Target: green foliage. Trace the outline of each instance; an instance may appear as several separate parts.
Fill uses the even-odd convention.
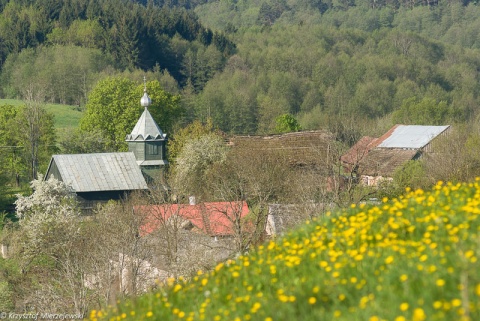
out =
[[[27,102],[24,106],[16,107],[9,105],[3,105],[0,109],[0,145],[4,151],[0,154],[0,175],[8,181],[8,185],[12,186],[16,183],[18,185],[20,181],[31,180],[38,170],[42,171],[45,170],[52,153],[56,150],[56,135],[53,114],[47,112],[45,108],[39,104],[34,102]]]
[[[143,111],[139,101],[142,96],[143,86],[137,85],[132,81],[125,78],[115,77],[110,77],[99,82],[90,94],[86,108],[85,114],[81,120],[81,130],[100,133],[105,142],[105,149],[118,151],[127,149],[127,145],[125,142],[126,135],[131,132],[137,121]],[[172,129],[175,122],[181,119],[183,111],[179,103],[179,96],[175,96],[165,92],[161,89],[158,81],[151,81],[147,83],[147,91],[152,100],[152,104],[148,109],[161,128],[166,132]]]
[[[301,130],[301,127],[298,122],[297,119],[290,114],[285,114],[278,116],[275,120],[276,125],[275,128],[275,132],[279,134],[284,133],[299,131]]]
[[[46,0],[42,1],[10,1],[0,8],[0,65],[10,54],[17,54],[27,48],[35,48],[43,45],[80,46],[84,48],[97,49],[113,59],[118,70],[153,69],[155,65],[161,63],[162,70],[166,70],[182,85],[186,80],[182,70],[183,52],[175,50],[170,41],[175,34],[189,42],[195,42],[206,48],[212,45],[221,55],[230,56],[235,50],[235,44],[224,35],[210,30],[201,25],[197,17],[184,9],[172,7],[168,10],[152,5],[144,6],[135,1],[118,0],[69,0],[58,2]],[[76,61],[72,58],[71,63]]]
[[[395,197],[402,194],[407,187],[412,189],[425,188],[432,185],[429,174],[428,176],[425,162],[421,160],[411,160],[394,172],[392,181],[385,181],[381,182],[379,190],[379,197]]]
[[[393,121],[401,124],[424,125],[445,125],[449,120],[449,115],[450,111],[446,101],[437,102],[436,99],[425,97],[419,101],[415,96],[404,101],[399,109],[394,112],[393,117]]]
[[[0,310],[5,311],[13,311],[14,307],[13,294],[13,290],[12,292],[11,287],[7,282],[3,281],[0,281]]]
[[[60,142],[61,148],[61,152],[65,154],[71,154],[94,153],[109,152],[114,151],[108,149],[106,145],[106,140],[100,131],[92,130],[84,131],[77,129],[70,132],[68,136],[64,136]]]
[[[101,72],[113,66],[112,61],[98,49],[84,48],[71,45],[58,45],[51,47],[39,47],[35,49],[26,49],[17,54],[11,54],[6,60],[2,70],[3,90],[6,96],[10,98],[26,97],[26,91],[34,91],[41,100],[80,106],[84,104],[88,93],[97,81]]]

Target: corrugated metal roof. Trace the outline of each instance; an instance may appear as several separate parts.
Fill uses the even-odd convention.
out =
[[[126,141],[136,141],[157,140],[163,140],[166,138],[166,134],[164,134],[149,112],[146,107],[141,116],[137,122],[134,128],[130,134],[126,136]]]
[[[123,153],[108,153],[52,155],[52,162],[55,162],[61,176],[62,181],[73,188],[75,192],[114,191],[147,189],[148,187],[134,156],[133,152],[127,152]]]
[[[411,125],[397,125],[394,129],[377,147],[380,148],[396,148],[419,149],[425,147],[429,143],[436,137],[442,133],[450,127],[449,125],[445,126],[433,126]]]

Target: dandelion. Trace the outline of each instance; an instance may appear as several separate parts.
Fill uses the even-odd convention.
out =
[[[400,309],[401,311],[405,311],[408,310],[409,306],[409,304],[404,302],[405,303],[400,304]]]
[[[315,304],[317,300],[316,299],[315,297],[310,297],[308,301],[309,304],[311,305]]]
[[[178,284],[176,284],[173,289],[173,292],[178,292],[181,288],[182,290],[182,285]]]
[[[443,287],[445,284],[445,280],[441,279],[437,279],[436,281],[436,285],[439,287]]]
[[[419,308],[415,308],[413,312],[413,321],[422,321],[426,320],[426,315],[423,309]]]
[[[462,301],[459,299],[453,299],[451,303],[453,307],[457,307],[461,306]]]
[[[149,311],[150,312],[147,312],[146,316],[148,317],[152,317],[153,316],[153,312]]]

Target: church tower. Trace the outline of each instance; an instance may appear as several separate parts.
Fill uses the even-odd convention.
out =
[[[139,119],[131,133],[126,136],[126,140],[128,144],[128,150],[134,153],[137,163],[148,180],[152,180],[157,176],[162,174],[163,170],[160,170],[168,164],[166,153],[167,136],[160,128],[153,118],[148,109],[151,103],[151,100],[147,93],[146,86],[146,81],[144,76],[144,94],[140,101],[142,107],[144,107],[144,111]]]

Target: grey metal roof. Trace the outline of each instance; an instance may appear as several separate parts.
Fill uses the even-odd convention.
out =
[[[377,147],[380,148],[398,148],[417,149],[422,148],[432,141],[436,137],[442,133],[450,127],[449,125],[443,126],[433,126],[411,125],[398,125],[389,136],[384,139]]]
[[[130,134],[126,136],[126,141],[138,141],[165,140],[166,136],[155,121],[150,113],[146,107],[141,116],[137,122],[134,128]]]
[[[57,155],[53,155],[51,162],[55,162],[61,176],[62,181],[73,188],[75,192],[114,191],[147,189],[148,187],[134,156],[133,152],[126,152],[122,153],[105,153],[83,154]]]

